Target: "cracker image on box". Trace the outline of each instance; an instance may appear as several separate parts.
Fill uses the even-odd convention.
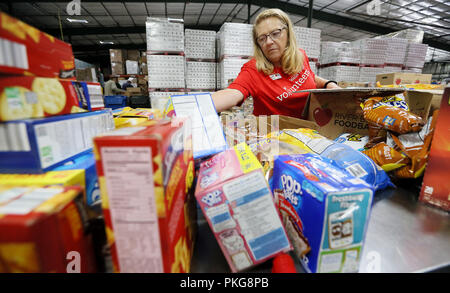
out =
[[[272,194],[264,177],[262,167],[246,144],[242,143],[233,148],[218,154],[201,164],[199,174],[195,196],[219,244],[232,272],[242,271],[250,268],[292,248],[282,224],[280,217],[275,207]]]
[[[43,106],[45,112],[51,114],[55,114],[61,111],[64,107],[66,103],[66,95],[63,87],[57,79],[37,78],[32,82],[32,91],[37,93],[38,99]]]
[[[290,239],[293,244],[296,255],[307,272],[357,272],[362,252],[365,234],[369,217],[373,194],[373,187],[361,179],[353,176],[344,169],[337,168],[331,160],[315,154],[303,154],[299,155],[282,155],[277,157],[275,161],[272,186],[282,218]]]

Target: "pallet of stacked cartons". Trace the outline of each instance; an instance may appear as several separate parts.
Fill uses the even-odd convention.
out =
[[[160,18],[148,17],[146,23],[147,51],[148,84],[149,92],[185,92],[185,67],[184,24],[181,20],[177,20],[166,18]]]
[[[360,75],[359,82],[376,82],[376,74],[381,74],[383,71],[384,65],[386,62],[386,57],[388,44],[386,39],[362,39],[354,42],[354,45],[361,50]]]
[[[361,57],[359,48],[355,47],[352,43],[344,42],[323,42],[320,59],[320,76],[327,79],[338,81],[355,82],[359,81],[359,66]]]
[[[118,49],[110,49],[111,70],[112,75],[123,75],[126,73],[125,70],[125,63],[127,56],[127,52],[126,50]]]
[[[216,32],[207,30],[199,30],[185,29],[185,43],[186,65],[186,92],[206,92],[215,91],[216,87]]]
[[[427,54],[428,46],[427,44],[409,43],[408,46],[404,65],[405,69],[405,72],[410,72],[421,73],[425,63],[425,59]]]
[[[227,88],[231,80],[234,80],[238,75],[241,69],[242,65],[249,61],[252,57],[253,53],[252,30],[253,26],[249,24],[235,23],[224,23],[217,35],[217,40],[218,42],[217,47],[219,63],[218,66],[218,83],[217,88],[222,89]]]

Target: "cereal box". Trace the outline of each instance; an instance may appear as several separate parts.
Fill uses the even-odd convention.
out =
[[[85,198],[84,200],[87,206],[89,215],[94,217],[100,215],[101,215],[101,203],[100,192],[98,183],[98,179],[96,169],[96,164],[94,156],[92,152],[88,153],[80,156],[73,159],[61,166],[57,167],[51,171],[49,171],[54,173],[54,177],[59,177],[58,174],[63,174],[66,172],[80,172],[84,174],[84,179],[80,185],[84,187],[85,193]]]
[[[83,82],[75,82],[53,78],[29,77],[0,77],[0,121],[7,121],[31,118],[38,118],[52,116],[89,111],[93,110],[90,99],[91,95],[93,99],[97,100],[93,86],[95,85],[89,85],[91,91],[88,90],[88,85]],[[101,108],[96,101],[96,109]]]
[[[334,166],[330,160],[315,154],[303,154],[299,155],[283,155],[276,158],[274,166],[272,188],[285,226],[298,258],[307,272],[357,272],[362,254],[363,243],[371,206],[373,194],[373,188],[365,182]]]
[[[73,53],[71,45],[45,33],[19,20],[12,17],[5,13],[0,12],[0,48],[0,73],[8,74],[49,77],[68,79],[75,79],[75,65]]]
[[[196,198],[215,236],[230,267],[233,272],[245,270],[269,259],[281,253],[292,249],[274,204],[272,194],[262,171],[262,167],[250,149],[245,143],[240,143],[233,148],[218,154],[201,164],[196,189]]]
[[[17,120],[0,123],[0,173],[32,173],[34,174],[43,173],[61,165],[80,155],[88,153],[92,150],[92,139],[97,135],[114,129],[114,123],[110,109],[90,112],[34,119]]]
[[[81,187],[64,187],[60,186],[32,187],[0,185],[0,272],[13,273],[17,272],[30,273],[59,273],[72,272],[91,273],[96,272],[96,268],[91,237],[86,234],[86,220],[83,214],[81,202]]]
[[[105,220],[108,245],[111,249],[114,272],[138,273],[189,272],[193,246],[193,227],[191,205],[192,197],[188,196],[194,177],[194,165],[192,153],[192,138],[189,120],[173,119],[148,126],[129,127],[117,129],[109,134],[97,137],[94,141],[94,152],[96,156],[103,212]]]
[[[420,194],[419,200],[438,207],[445,210],[450,211],[450,183],[449,181],[450,159],[450,89],[448,86],[443,95],[431,145],[430,151]]]

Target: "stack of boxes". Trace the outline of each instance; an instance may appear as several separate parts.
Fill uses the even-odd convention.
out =
[[[363,39],[348,43],[346,42],[323,42],[321,52],[319,70],[319,75],[324,78],[338,81],[355,82],[370,84],[375,83],[377,74],[382,74],[396,72],[406,72],[421,73],[423,68],[427,51],[427,45],[421,44],[423,37],[423,31],[408,29],[379,37],[370,39]],[[351,64],[342,64],[347,62]],[[349,66],[358,66],[353,68]]]
[[[359,70],[360,58],[361,58],[359,49],[351,43],[345,42],[322,42],[322,53],[320,57],[320,76],[330,80],[355,82],[359,81]]]
[[[114,75],[124,75],[125,73],[125,67],[124,63],[126,59],[126,50],[116,49],[110,49],[111,70],[111,74]]]
[[[230,83],[237,77],[241,69],[242,65],[249,61],[253,55],[252,26],[251,24],[232,23],[225,22],[222,26],[220,30],[217,34],[217,54],[218,58],[217,75],[217,88],[222,89],[227,88]]]
[[[83,272],[95,272],[100,265],[94,262],[94,246],[92,242],[91,221],[98,217],[98,188],[94,157],[92,153],[92,140],[95,135],[114,129],[111,112],[107,110],[94,110],[103,108],[99,100],[102,96],[99,83],[76,82],[75,77],[75,65],[71,46],[24,23],[0,12],[0,41],[7,50],[0,51],[0,155],[0,193],[0,272],[66,272],[72,252],[77,251],[82,263],[76,271]]]
[[[215,91],[216,87],[216,31],[185,29],[185,43],[186,65],[186,84],[187,92],[198,92],[209,91],[207,92]]]
[[[303,49],[306,53],[309,59],[310,66],[313,72],[317,73],[317,66],[318,60],[320,56],[321,44],[321,30],[317,29],[301,27],[294,26],[294,32],[297,42],[298,46]]]
[[[388,41],[384,39],[363,39],[354,42],[355,46],[359,48],[361,53],[360,72],[360,82],[375,82],[377,74],[383,73],[383,68],[386,61],[386,57],[388,45]]]
[[[110,49],[110,55],[111,63],[112,75],[118,77],[118,83],[122,85],[126,82],[129,77],[133,77],[135,79],[132,83],[134,88],[130,88],[130,90],[127,90],[127,95],[131,96],[134,95],[143,95],[148,96],[147,75],[147,62],[146,53],[138,50]]]
[[[408,42],[406,39],[396,38],[386,39],[388,46],[387,48],[386,63],[383,70],[383,73],[400,72],[402,69],[406,56],[406,51],[408,46]]]
[[[148,17],[146,23],[147,47],[148,84],[150,97],[158,97],[153,92],[177,92],[182,95],[185,91],[185,77],[184,34],[184,24],[174,20]],[[151,100],[152,105],[158,102]]]
[[[413,43],[409,43],[408,46],[404,65],[405,67],[404,73],[405,72],[410,72],[421,73],[424,66],[428,48],[428,45],[424,44]]]

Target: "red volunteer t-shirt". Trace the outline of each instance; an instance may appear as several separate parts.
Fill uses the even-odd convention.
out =
[[[239,74],[235,81],[227,88],[239,90],[244,96],[244,100],[249,96],[253,96],[254,111],[254,115],[283,115],[300,118],[309,93],[293,93],[296,91],[316,88],[315,79],[315,75],[312,71],[309,64],[308,58],[304,50],[300,49],[301,53],[303,54],[304,64],[302,71],[297,74],[289,75],[284,74],[281,68],[275,66],[273,74],[266,75],[256,69],[256,60],[253,59],[243,65]]]

